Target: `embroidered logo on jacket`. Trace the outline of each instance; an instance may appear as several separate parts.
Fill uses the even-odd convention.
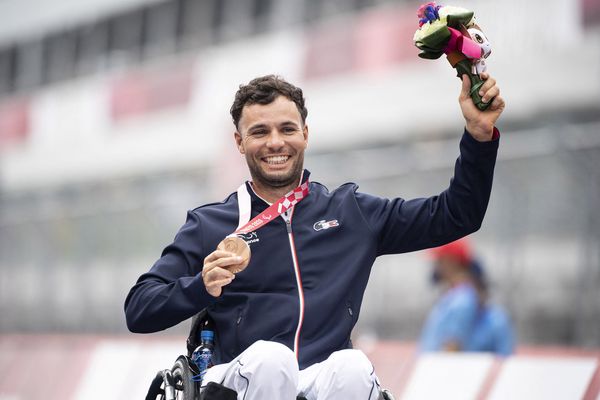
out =
[[[324,230],[330,228],[339,226],[338,220],[334,220],[328,221],[322,220],[317,222],[313,225],[313,229],[316,231]]]

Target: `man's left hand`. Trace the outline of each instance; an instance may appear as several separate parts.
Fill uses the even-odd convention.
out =
[[[484,72],[480,76],[485,81],[480,90],[480,94],[484,103],[493,99],[487,110],[483,111],[479,110],[474,104],[469,94],[471,86],[470,78],[466,74],[462,76],[462,88],[459,99],[460,107],[466,122],[466,129],[477,141],[488,141],[492,140],[494,127],[497,120],[505,107],[505,103],[503,99],[500,95],[500,89],[496,84],[496,80]]]

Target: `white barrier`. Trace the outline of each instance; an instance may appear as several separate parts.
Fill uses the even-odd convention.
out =
[[[600,350],[591,351],[549,348],[520,349],[517,355],[503,359],[487,354],[430,354],[416,357],[414,344],[387,341],[378,341],[371,344],[363,350],[372,361],[383,386],[389,388],[399,400],[441,399],[472,400],[536,399],[553,400],[600,400]],[[0,400],[57,399],[93,400],[98,399],[144,399],[150,383],[158,371],[172,366],[177,356],[186,352],[184,337],[159,337],[132,335],[124,337],[107,337],[76,335],[0,335]]]
[[[418,360],[412,375],[402,398],[406,400],[424,400],[433,399],[456,400],[467,400],[476,399],[494,363],[494,356],[486,354],[430,354],[421,356]]]
[[[519,399],[546,399],[561,400],[582,399],[598,365],[598,360],[591,358],[569,358],[521,356],[506,360],[490,395],[488,400]]]

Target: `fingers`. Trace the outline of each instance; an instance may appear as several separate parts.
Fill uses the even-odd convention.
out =
[[[205,264],[203,268],[203,276],[207,272],[214,268],[218,267],[223,268],[240,264],[242,262],[242,258],[239,256],[233,255],[235,256],[226,256]]]
[[[496,85],[488,90],[483,92],[484,93],[482,96],[482,102],[487,103],[492,99],[500,94],[500,90]]]
[[[231,283],[235,279],[235,275],[229,271],[219,267],[215,267],[217,268],[213,268],[205,274],[203,272],[203,279],[207,292],[213,296],[218,297],[221,293],[223,287]]]
[[[485,103],[489,102],[489,101],[500,94],[500,90],[496,83],[496,80],[487,73],[483,72],[485,73],[481,73],[480,77],[485,80],[479,91],[479,95],[482,97],[482,101]]]
[[[234,274],[226,268],[233,265],[237,265],[242,261],[241,257],[237,256],[233,253],[221,250],[217,250],[205,257],[202,273],[202,278],[208,293],[215,297],[221,296],[222,287],[231,283],[235,278],[235,274]]]
[[[211,264],[204,267],[202,271],[202,276],[205,282],[208,280],[215,279],[234,278],[234,274],[226,268],[219,266],[215,264]]]
[[[204,261],[204,265],[207,265],[206,264],[214,261],[221,258],[230,256],[234,256],[236,254],[227,251],[221,250],[216,250],[210,254],[206,257]]]
[[[489,108],[490,110],[494,111],[503,110],[505,106],[505,103],[503,98],[499,95],[497,95],[493,100]]]

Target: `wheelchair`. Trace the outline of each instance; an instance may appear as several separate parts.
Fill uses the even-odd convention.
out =
[[[213,382],[210,382],[200,394],[200,382],[194,378],[200,374],[196,364],[192,359],[192,355],[194,351],[200,344],[200,330],[204,323],[209,317],[206,308],[193,317],[190,331],[186,342],[187,354],[178,356],[172,368],[159,371],[151,383],[145,400],[237,400],[237,393],[233,390]],[[379,400],[395,400],[390,391],[383,389],[380,394]],[[307,400],[300,396],[295,400]]]

